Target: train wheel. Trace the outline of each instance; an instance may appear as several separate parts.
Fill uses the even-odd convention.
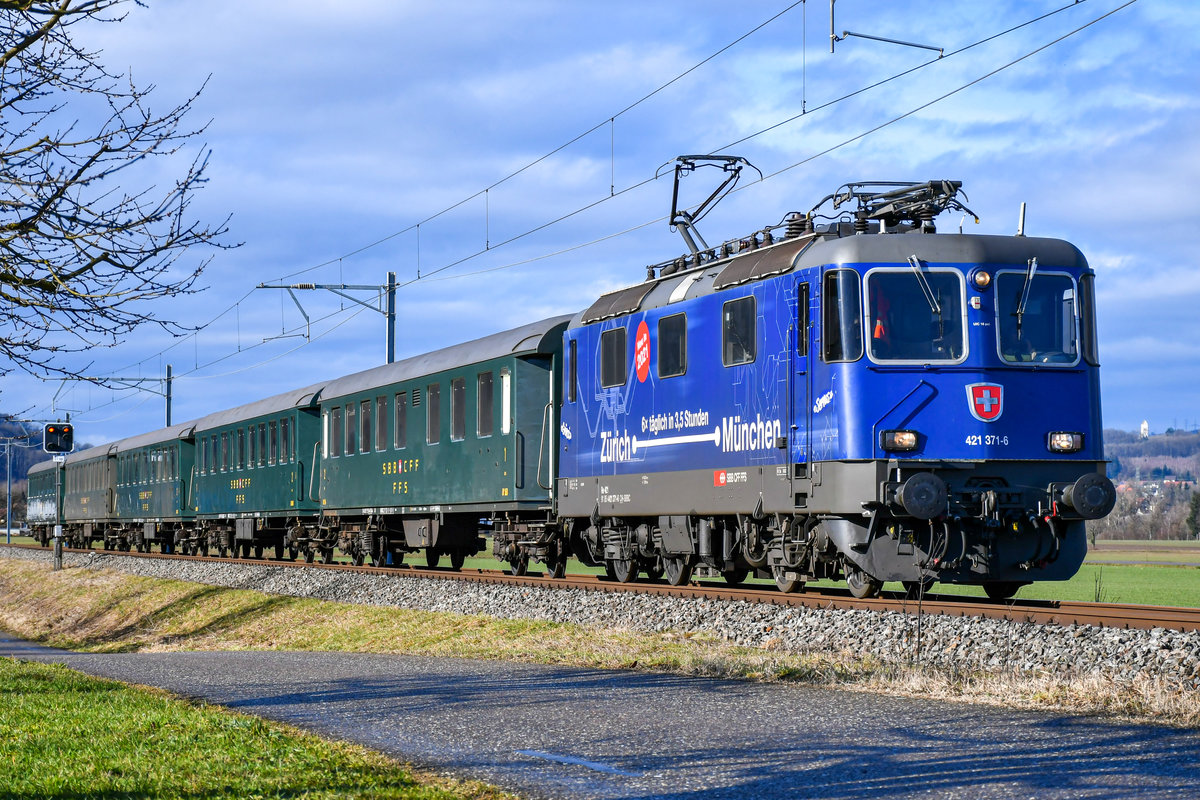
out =
[[[360,550],[356,550],[352,557],[352,563],[355,567],[364,565],[365,560],[364,553]]]
[[[527,573],[528,565],[528,556],[524,555],[520,555],[509,561],[508,572],[515,576],[522,576]]]
[[[663,559],[664,567],[664,573],[668,583],[674,586],[680,586],[686,584],[690,579],[692,572],[692,566],[689,559],[685,556],[679,557],[667,557]]]
[[[333,563],[334,557],[334,551],[332,547],[327,548],[323,548],[321,552],[322,559],[322,563],[327,564]]]
[[[381,535],[373,538],[374,545],[372,555],[372,564],[376,567],[385,567],[387,564],[387,542],[385,536]]]
[[[285,553],[285,546],[282,542],[275,545],[274,548],[274,555],[276,560],[283,560]]]
[[[207,542],[200,544],[198,550],[200,555],[206,557],[208,556],[210,551],[209,546]]]
[[[261,559],[263,554],[264,549],[262,545],[255,545],[253,549],[254,549],[254,559]]]
[[[637,580],[638,572],[638,566],[636,561],[631,559],[613,559],[610,563],[613,578],[619,582],[624,583],[631,583]]]
[[[1012,598],[1016,593],[1024,584],[1013,581],[1005,581],[1001,582],[990,582],[983,585],[985,592],[990,599],[1000,601]]]
[[[782,565],[774,565],[772,571],[774,581],[778,590],[784,593],[793,593],[802,590],[805,584],[803,579],[787,577],[788,569]]]
[[[426,565],[430,568],[435,568],[438,566],[440,559],[440,551],[439,551],[433,547],[427,547],[425,550]]]
[[[604,567],[606,576],[609,580],[616,580],[616,574],[615,570],[611,561],[606,560],[604,563]]]
[[[466,554],[462,551],[458,551],[456,550],[450,554],[450,559],[451,567],[456,571],[461,570],[465,562]]]
[[[846,582],[852,596],[862,599],[877,596],[883,584],[859,569],[847,566]]]
[[[566,562],[565,558],[547,563],[546,568],[546,573],[549,578],[559,579],[565,577]]]
[[[736,568],[723,571],[722,575],[728,585],[735,586],[741,585],[746,579],[749,573],[748,569],[742,568]]]
[[[228,558],[229,554],[229,551],[227,547],[221,544],[218,548],[218,556],[221,558]]]
[[[306,563],[313,563],[315,558],[315,554],[314,550],[310,549],[306,549],[304,553],[304,559]]]
[[[298,550],[294,547],[289,547],[287,552],[289,561],[295,561],[298,556]]]
[[[934,582],[931,578],[921,581],[903,581],[902,583],[905,593],[905,598],[909,600],[917,600],[923,598],[932,586]]]

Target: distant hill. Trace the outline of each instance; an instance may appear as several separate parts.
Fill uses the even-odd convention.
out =
[[[25,479],[29,467],[52,458],[49,454],[43,452],[41,448],[41,434],[40,427],[26,424],[23,429],[20,424],[5,420],[0,420],[0,437],[14,437],[29,433],[30,439],[14,442],[12,448],[12,479],[14,483]],[[6,482],[8,461],[0,446],[0,494]],[[29,447],[20,446],[23,444],[37,446]],[[0,516],[4,512],[0,506]]]
[[[1164,434],[1154,435],[1142,440],[1137,433],[1107,428],[1104,432],[1106,457],[1112,461],[1108,473],[1115,481],[1130,480],[1160,480],[1168,478],[1195,482],[1200,475],[1200,433],[1172,430]]]

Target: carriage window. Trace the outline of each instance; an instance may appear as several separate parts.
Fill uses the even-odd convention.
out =
[[[371,416],[372,404],[371,400],[367,399],[360,402],[360,437],[359,446],[360,452],[365,453],[370,451],[372,440],[372,418]]]
[[[796,340],[797,344],[797,354],[801,356],[807,355],[809,344],[810,312],[810,294],[809,285],[806,281],[798,287]]]
[[[276,464],[278,460],[278,429],[276,420],[272,420],[268,422],[269,430],[269,441],[268,464]]]
[[[863,352],[860,284],[858,274],[852,270],[839,269],[830,271],[825,274],[822,302],[823,310],[822,321],[823,357],[826,362],[854,361],[861,357]]]
[[[687,342],[686,317],[683,313],[661,318],[658,323],[658,377],[668,377],[686,374],[686,350]]]
[[[258,462],[259,466],[265,466],[267,457],[267,442],[266,423],[259,423],[258,428],[258,436],[259,440],[258,449]]]
[[[282,418],[280,422],[281,450],[281,454],[280,458],[281,462],[289,462],[294,461],[294,449],[292,437],[292,430],[289,418]]]
[[[618,327],[604,332],[601,337],[601,387],[606,388],[623,385],[626,381],[627,369],[626,328]]]
[[[248,429],[248,466],[252,468],[256,466],[258,461],[258,453],[256,429],[256,425],[250,425]]]
[[[376,425],[375,451],[386,451],[388,439],[388,401],[386,396],[378,396],[375,400],[376,411],[375,415]]]
[[[177,451],[172,447],[168,452],[168,477],[172,480],[178,480],[179,476],[177,458]]]
[[[494,427],[493,374],[489,371],[477,374],[477,436],[481,438],[491,436]]]
[[[426,404],[426,442],[431,445],[439,443],[440,437],[440,384],[432,384],[427,387],[425,400]]]
[[[571,339],[568,346],[569,355],[567,396],[569,402],[575,402],[577,398],[577,340]]]
[[[357,449],[357,404],[352,402],[345,405],[345,434],[346,438],[344,451],[345,455],[351,455],[355,453]]]
[[[996,277],[996,301],[999,343],[1002,358],[1008,363],[1073,364],[1079,360],[1079,351],[1075,284],[1071,276],[1060,273],[1047,273],[1033,268],[1000,272]]]
[[[725,367],[753,362],[756,356],[756,311],[755,300],[753,295],[724,303],[722,319],[722,359]]]
[[[1096,328],[1095,311],[1094,276],[1089,274],[1081,276],[1079,283],[1080,296],[1081,340],[1081,351],[1083,359],[1090,365],[1099,366],[1098,348]]]
[[[394,445],[395,449],[402,449],[406,448],[407,442],[407,427],[406,423],[407,413],[407,392],[400,392],[395,395],[394,424]]]
[[[212,471],[211,444],[209,437],[203,437],[202,442],[203,442],[202,453],[202,462],[201,473],[207,473]],[[126,481],[128,484],[128,462],[126,465]]]
[[[246,458],[246,438],[244,429],[238,427],[237,432],[237,469],[241,470],[245,468]]]
[[[462,441],[465,437],[466,424],[465,419],[465,379],[457,378],[451,380],[451,441]]]
[[[226,432],[221,434],[221,471],[227,471],[229,467],[230,446],[229,441],[229,434]]]
[[[510,372],[508,368],[504,368],[500,371],[501,387],[501,431],[502,435],[510,434],[512,423],[511,377]]]
[[[961,360],[964,355],[964,319],[962,275],[958,271],[933,270],[914,258],[912,268],[872,271],[867,278],[868,308],[868,340],[869,354],[872,360],[917,363]]]
[[[332,433],[332,440],[329,452],[330,457],[337,457],[343,454],[343,437],[344,431],[342,413],[342,409],[340,406],[332,409],[331,427]]]

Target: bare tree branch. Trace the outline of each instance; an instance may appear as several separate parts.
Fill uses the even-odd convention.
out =
[[[179,260],[191,247],[226,247],[218,240],[227,230],[228,218],[213,227],[191,217],[193,195],[205,182],[208,153],[199,153],[169,187],[144,184],[144,167],[153,159],[175,156],[204,132],[205,127],[185,127],[184,120],[203,88],[165,113],[153,113],[148,102],[154,86],[138,87],[130,76],[109,74],[94,52],[80,47],[75,38],[94,25],[120,23],[127,0],[0,0],[0,376],[18,368],[39,376],[70,376],[61,359],[67,354],[119,343],[129,332],[148,324],[179,334],[185,329],[146,310],[147,301],[194,292],[206,258],[184,267]]]

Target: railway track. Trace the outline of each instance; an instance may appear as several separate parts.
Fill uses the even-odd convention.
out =
[[[931,594],[915,601],[897,593],[885,592],[878,598],[857,599],[844,589],[816,587],[794,594],[782,594],[772,587],[728,586],[724,582],[699,579],[679,588],[663,582],[622,583],[594,575],[570,574],[559,580],[537,573],[515,576],[502,570],[433,568],[404,564],[394,567],[356,566],[342,563],[322,564],[270,559],[254,560],[81,549],[64,549],[77,554],[95,553],[115,557],[151,559],[177,559],[193,562],[252,564],[284,568],[333,570],[383,575],[434,578],[482,583],[603,592],[626,592],[723,601],[736,601],[818,609],[845,609],[963,617],[975,617],[1041,624],[1076,625],[1131,629],[1163,628],[1184,631],[1200,631],[1200,609],[1139,605],[1019,599],[997,602],[984,598]],[[35,545],[7,545],[11,547],[45,552],[45,548]]]

